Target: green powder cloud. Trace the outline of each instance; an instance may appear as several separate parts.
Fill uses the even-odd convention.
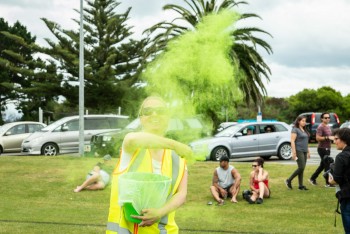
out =
[[[173,108],[178,116],[186,116],[198,114],[208,105],[216,105],[221,108],[221,106],[227,105],[227,100],[239,100],[243,97],[238,87],[239,73],[237,64],[234,64],[229,55],[234,41],[232,35],[234,23],[239,19],[239,14],[230,10],[224,10],[217,14],[212,14],[204,17],[195,30],[186,32],[186,33],[169,42],[165,52],[163,53],[149,65],[143,74],[143,78],[147,83],[146,91],[150,94],[157,93],[163,97]]]

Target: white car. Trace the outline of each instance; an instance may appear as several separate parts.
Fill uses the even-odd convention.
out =
[[[218,161],[222,156],[226,156],[230,158],[249,157],[260,156],[266,159],[270,158],[272,156],[277,156],[281,159],[287,160],[291,158],[291,128],[287,123],[271,121],[269,122],[251,122],[241,123],[227,128],[218,133],[213,137],[201,139],[190,143],[190,145],[195,155],[199,157],[203,156],[208,160],[213,160]],[[272,131],[268,133],[267,129],[272,129]]]
[[[79,116],[71,116],[60,119],[37,132],[31,135],[22,142],[22,152],[32,154],[54,156],[60,153],[74,153],[79,151]],[[116,115],[84,115],[84,137],[85,143],[83,144],[89,145],[92,136],[101,133],[124,128],[129,123],[128,116]]]
[[[17,122],[14,122],[5,124],[0,127],[0,154],[3,153],[12,153],[21,152],[21,145],[23,140],[36,131],[38,131],[46,126],[45,124],[39,122],[29,121],[21,121]]]

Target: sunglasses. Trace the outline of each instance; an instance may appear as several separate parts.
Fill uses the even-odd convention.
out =
[[[142,111],[141,112],[141,116],[150,116],[154,114],[159,115],[166,115],[167,113],[167,109],[163,107],[157,107],[153,108],[149,107],[149,109],[147,106],[145,109],[144,107]]]
[[[330,117],[325,117],[322,119],[330,119]]]
[[[253,168],[254,166],[254,168],[258,166],[259,165],[252,165]]]

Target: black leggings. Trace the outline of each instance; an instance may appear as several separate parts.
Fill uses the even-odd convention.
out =
[[[302,186],[303,186],[303,177],[305,166],[306,166],[307,156],[308,153],[306,152],[297,151],[297,157],[298,157],[297,161],[298,167],[294,172],[289,178],[289,179],[287,180],[291,182],[297,175],[298,177],[299,187]]]

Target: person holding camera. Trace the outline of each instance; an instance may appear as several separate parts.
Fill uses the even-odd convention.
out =
[[[298,166],[297,170],[295,170],[293,174],[285,181],[285,183],[288,189],[292,189],[291,181],[298,175],[299,190],[308,190],[303,184],[303,177],[307,159],[311,158],[308,146],[309,134],[306,129],[306,116],[298,116],[295,122],[295,125],[292,130],[291,137],[292,158],[297,162]]]
[[[336,157],[334,167],[328,174],[328,182],[332,185],[338,184],[341,190],[337,192],[336,195],[340,203],[340,207],[343,224],[344,229],[346,234],[350,233],[350,128],[342,128],[335,130],[334,135],[334,142],[338,150],[343,150]]]
[[[267,198],[270,197],[269,180],[269,176],[267,171],[263,169],[264,160],[262,158],[258,158],[253,161],[252,167],[252,171],[250,174],[250,182],[251,196],[248,196],[250,195],[243,197],[251,204],[262,204],[263,202],[263,198]]]

